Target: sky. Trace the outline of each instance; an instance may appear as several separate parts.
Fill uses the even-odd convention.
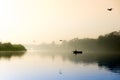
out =
[[[63,40],[69,40],[77,37],[80,38],[96,38],[100,35],[103,35],[110,32],[115,31],[119,31],[120,29],[120,0],[0,0],[0,41],[3,42],[22,43],[27,44],[36,43],[40,43],[45,42],[49,43],[53,41],[57,42],[62,39]],[[113,10],[108,12],[107,8],[113,8]]]

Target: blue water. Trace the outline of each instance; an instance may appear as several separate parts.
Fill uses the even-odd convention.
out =
[[[75,55],[73,54],[68,52],[64,52],[56,51],[57,52],[52,51],[48,51],[34,50],[30,51],[28,50],[27,52],[20,54],[14,52],[10,53],[4,53],[7,55],[0,54],[0,80],[120,80],[120,67],[118,63],[115,66],[114,61],[113,59],[112,63],[109,59],[108,61],[109,58],[105,59],[102,60],[100,57],[100,59],[95,56],[89,56],[88,54],[84,53],[85,54]],[[18,54],[19,55],[14,55],[14,54]],[[115,62],[116,64],[116,61]]]

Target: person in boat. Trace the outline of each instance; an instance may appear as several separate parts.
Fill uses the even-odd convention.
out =
[[[74,54],[78,54],[83,52],[82,51],[78,51],[76,48],[73,52]]]

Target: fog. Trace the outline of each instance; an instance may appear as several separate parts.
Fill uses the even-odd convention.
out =
[[[44,54],[39,54],[45,57],[46,56],[51,56],[53,58],[56,56],[61,56],[63,60],[68,60],[72,61],[72,62],[77,64],[83,62],[87,64],[92,63],[98,63],[98,66],[103,67],[105,67],[109,69],[107,70],[111,70],[111,71],[119,73],[120,71],[120,32],[115,31],[104,35],[101,35],[97,38],[99,39],[88,39],[90,38],[83,39],[75,38],[69,41],[61,40],[60,39],[61,43],[62,44],[55,44],[55,42],[53,42],[50,44],[44,44],[38,45],[33,47],[32,45],[31,49],[29,46],[29,49],[38,50],[42,52]],[[83,51],[83,54],[74,55],[72,52],[72,51],[76,50],[75,49]]]

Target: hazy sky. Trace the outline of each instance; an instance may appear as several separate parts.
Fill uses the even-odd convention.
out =
[[[9,41],[15,43],[35,43],[33,42],[39,43],[44,42],[59,41],[59,39],[68,40],[76,37],[81,38],[87,38],[85,37],[93,38],[97,38],[98,36],[99,35],[111,32],[112,31],[120,30],[120,0],[0,0],[0,41],[4,42]],[[111,12],[106,9],[109,8],[112,7],[113,9]]]

